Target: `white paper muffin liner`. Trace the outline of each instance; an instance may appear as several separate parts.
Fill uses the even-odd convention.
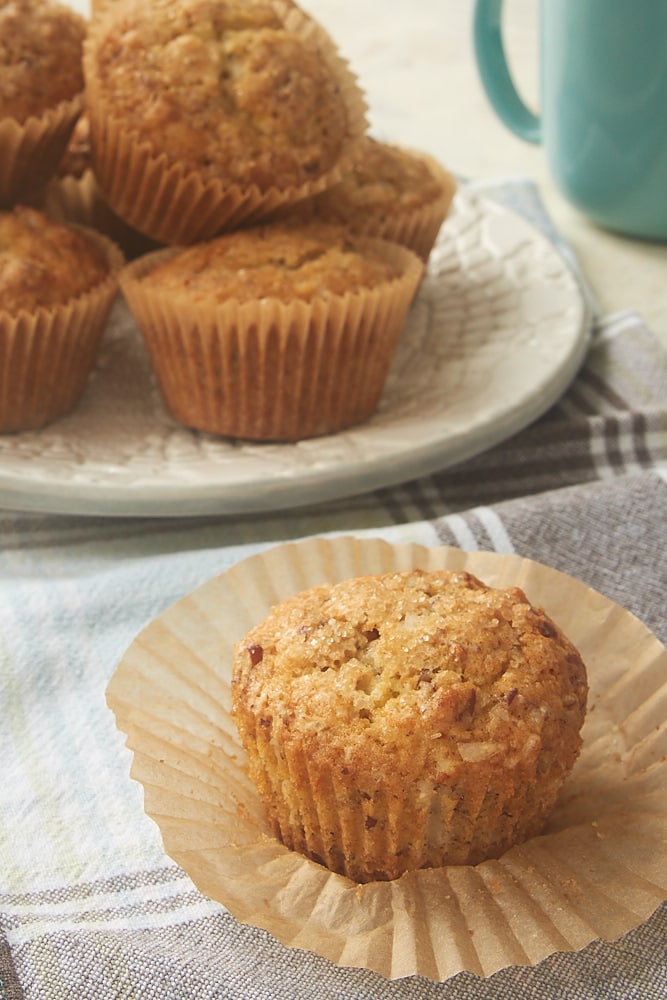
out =
[[[222,903],[238,920],[267,930],[285,945],[308,949],[340,965],[367,968],[391,979],[417,974],[440,981],[464,970],[485,976],[509,965],[532,965],[556,951],[576,951],[595,939],[614,940],[648,918],[665,898],[667,887],[667,730],[664,725],[667,696],[667,650],[635,616],[575,579],[519,556],[346,538],[314,539],[275,547],[241,562],[176,603],[142,631],[125,654],[109,684],[107,699],[134,755],[131,775],[144,786],[145,810],[159,826],[166,851],[205,895]],[[558,623],[580,651],[589,671],[590,694],[582,754],[564,787],[545,833],[482,865],[411,871],[397,880],[360,886],[288,850],[272,836],[256,793],[244,769],[244,755],[229,711],[232,646],[276,603],[307,587],[360,575],[412,569],[467,569],[492,586],[518,585]]]

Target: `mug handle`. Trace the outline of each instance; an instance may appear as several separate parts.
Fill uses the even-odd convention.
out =
[[[503,45],[501,22],[503,0],[476,0],[474,11],[473,34],[475,58],[482,83],[492,106],[505,125],[521,139],[534,144],[541,143],[541,119],[528,108],[518,93],[510,73]]]

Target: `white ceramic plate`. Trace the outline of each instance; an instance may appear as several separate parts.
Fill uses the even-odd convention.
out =
[[[562,395],[580,368],[588,345],[589,315],[575,278],[550,242],[514,212],[461,189],[430,259],[428,273],[410,312],[378,412],[367,424],[340,434],[289,444],[235,442],[185,429],[166,413],[154,383],[143,344],[122,300],[114,308],[97,367],[77,411],[41,431],[0,437],[0,505],[11,508],[75,514],[174,516],[273,510],[353,495],[432,473],[481,452],[535,420]]]

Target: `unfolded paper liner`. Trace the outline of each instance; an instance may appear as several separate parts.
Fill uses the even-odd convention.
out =
[[[423,273],[421,261],[407,249],[387,242],[359,239],[358,244],[400,269],[399,277],[372,288],[356,288],[348,294],[288,302],[270,298],[246,302],[231,300],[212,305],[192,301],[188,293],[163,295],[157,286],[144,285],[139,279],[158,262],[178,252],[172,248],[143,256],[126,267],[120,277],[122,290],[146,344],[164,401],[171,414],[184,425],[219,435],[254,440],[296,440],[334,432],[363,422],[375,412],[382,394],[396,344]]]
[[[83,106],[83,95],[79,94],[45,111],[42,115],[31,116],[23,123],[11,117],[0,119],[0,207],[10,207],[45,185],[55,174]]]
[[[93,22],[84,50],[84,66],[87,94],[87,111],[90,120],[93,168],[104,197],[113,211],[129,225],[158,243],[172,245],[192,244],[269,216],[282,206],[307,198],[336,183],[359,155],[367,127],[365,100],[354,75],[325,30],[313,19],[287,0],[273,0],[273,4],[282,15],[284,26],[316,46],[336,77],[348,116],[348,138],[337,161],[317,177],[296,187],[260,189],[256,184],[245,187],[218,177],[206,177],[183,163],[173,162],[138,132],[127,129],[122,119],[106,104],[95,69],[95,40],[98,31],[104,31],[110,4],[102,9]]]
[[[486,976],[508,965],[533,965],[554,952],[579,950],[594,939],[615,940],[650,916],[665,897],[667,886],[667,728],[667,650],[633,615],[580,582],[535,562],[517,556],[345,538],[315,539],[275,547],[240,562],[173,605],[140,633],[116,668],[106,696],[133,753],[132,776],[143,785],[146,812],[158,824],[166,851],[204,894],[224,905],[238,920],[265,929],[285,945],[311,951],[341,965],[368,968],[390,979],[419,974],[440,982],[464,970]],[[588,667],[590,694],[582,754],[563,790],[545,833],[482,865],[413,871],[394,881],[358,886],[289,850],[274,839],[244,767],[244,757],[230,712],[230,677],[233,645],[277,603],[307,587],[363,574],[412,569],[467,569],[492,586],[518,585],[558,623],[579,648]]]
[[[103,235],[85,227],[77,227],[103,251],[108,267],[106,278],[82,294],[58,305],[11,313],[3,310],[0,302],[0,433],[38,429],[71,411],[79,402],[96,359],[108,316],[118,289],[118,274],[124,263],[123,255],[116,245]]]

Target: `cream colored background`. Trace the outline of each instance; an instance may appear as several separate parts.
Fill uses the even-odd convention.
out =
[[[377,135],[430,151],[456,173],[475,179],[525,175],[535,180],[558,227],[573,247],[604,312],[637,309],[667,347],[667,244],[644,243],[604,232],[578,214],[562,198],[551,183],[542,149],[522,142],[505,129],[491,109],[478,78],[474,60],[471,30],[474,0],[301,0],[301,5],[327,27],[364,87],[370,107],[371,128]],[[533,106],[537,106],[537,0],[505,0],[506,46],[522,91]],[[70,0],[79,9],[88,10],[88,0]]]

